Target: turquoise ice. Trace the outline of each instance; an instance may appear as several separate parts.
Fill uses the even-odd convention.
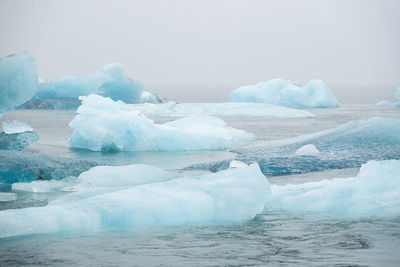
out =
[[[328,108],[337,107],[339,103],[336,98],[324,82],[320,80],[311,80],[303,86],[292,82],[280,79],[274,79],[266,82],[262,82],[252,85],[242,86],[230,92],[231,102],[250,102],[267,103],[285,106],[295,108]]]
[[[69,125],[75,130],[69,141],[72,147],[97,151],[178,151],[201,150],[216,150],[225,149],[254,139],[253,135],[240,130],[229,127],[220,119],[212,116],[197,116],[184,118],[162,124],[157,124],[130,106],[120,101],[116,102],[111,99],[96,95],[91,95],[87,97],[81,97],[82,101],[82,105],[77,109],[78,114]]]
[[[81,187],[74,186],[80,191],[63,196],[44,207],[5,210],[0,212],[0,237],[45,233],[102,229],[131,229],[137,227],[156,225],[175,225],[205,223],[216,223],[241,222],[252,219],[263,210],[265,203],[270,195],[270,186],[257,165],[253,164],[247,167],[231,169],[216,173],[181,177],[174,177],[167,172],[156,167],[147,165],[132,165],[124,167],[98,167],[80,175],[77,181],[84,183],[89,181],[89,185]]]
[[[38,85],[38,74],[36,60],[26,52],[18,55],[12,55],[0,59],[0,117],[3,113],[16,108],[32,98],[36,93]]]

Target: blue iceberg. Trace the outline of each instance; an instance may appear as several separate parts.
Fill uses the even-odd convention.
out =
[[[24,132],[8,134],[7,134],[3,132],[0,132],[0,150],[21,150],[28,147],[39,139],[39,135],[35,132],[31,131],[26,131]]]
[[[89,182],[89,187],[80,187],[79,191],[61,197],[49,203],[48,206],[0,211],[0,238],[21,235],[97,229],[122,229],[154,225],[177,225],[199,223],[213,223],[240,222],[253,219],[256,215],[262,211],[267,200],[270,195],[270,186],[257,165],[253,164],[247,167],[231,169],[217,173],[189,176],[174,178],[168,173],[154,166],[134,165],[123,167],[104,167],[81,174],[77,179],[83,183]],[[104,176],[104,170],[110,175]]]
[[[266,204],[266,212],[273,210],[282,210],[295,213],[319,213],[337,216],[347,217],[372,216],[387,216],[396,217],[400,215],[400,161],[396,160],[391,160],[387,161],[371,161],[361,167],[358,176],[351,178],[338,178],[331,180],[326,180],[296,185],[274,186],[271,187],[272,195]]]
[[[36,93],[38,85],[38,74],[36,62],[32,56],[25,52],[19,55],[12,55],[0,59],[0,117],[3,113],[16,108],[32,98]]]
[[[72,148],[88,149],[94,151],[177,151],[200,150],[212,150],[225,149],[254,139],[253,135],[237,129],[227,127],[222,120],[212,116],[190,117],[184,118],[162,124],[156,124],[152,121],[128,105],[120,101],[116,102],[110,99],[97,95],[91,95],[87,97],[81,97],[82,104],[77,111],[78,114],[69,125],[75,130],[69,141]]]
[[[33,100],[26,104],[24,107],[33,108],[49,108],[53,109],[58,108],[77,108],[76,104],[79,96],[86,96],[90,94],[99,94],[116,100],[120,100],[126,103],[141,103],[147,101],[158,103],[158,97],[152,93],[143,91],[143,83],[138,80],[126,76],[125,71],[122,65],[114,63],[110,63],[102,67],[100,72],[87,75],[75,76],[66,76],[58,78],[51,82],[41,82],[38,87],[38,91]]]
[[[62,179],[71,176],[76,176],[94,166],[100,165],[98,163],[81,160],[76,160],[46,155],[38,153],[4,150],[0,150],[0,183],[9,184],[20,182],[28,182],[38,180]]]
[[[250,147],[235,151],[237,155],[236,159],[247,163],[258,162],[262,171],[267,176],[275,176],[304,173],[331,169],[358,168],[363,164],[370,160],[379,160],[400,159],[400,119],[392,118],[372,118],[367,120],[353,121],[338,127],[320,132],[288,139],[268,142],[255,145]],[[214,171],[228,168],[230,161],[217,162],[192,166],[188,169],[208,169]],[[315,149],[315,156],[303,155],[296,155],[296,151],[302,147],[311,143]]]
[[[304,86],[288,81],[280,79],[274,79],[269,81],[260,83],[253,85],[243,86],[230,92],[231,102],[253,102],[274,104],[294,108],[328,108],[337,107],[339,104],[337,100],[333,94],[323,81],[319,80],[311,80]]]

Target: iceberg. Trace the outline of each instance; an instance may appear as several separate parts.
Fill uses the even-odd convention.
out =
[[[39,135],[35,132],[31,131],[27,131],[23,132],[7,134],[3,132],[0,132],[0,150],[21,150],[28,147],[39,139]]]
[[[392,216],[397,217],[400,213],[400,160],[390,160],[386,161],[371,161],[361,167],[358,176],[351,178],[338,178],[331,180],[325,180],[297,185],[271,186],[272,193],[271,198],[267,201],[266,206],[267,212],[271,210],[282,210],[297,213],[321,213],[330,215],[350,217],[361,216]]]
[[[20,108],[23,109],[47,109],[52,110],[59,109],[74,110],[78,108],[80,106],[81,102],[78,98],[66,97],[57,97],[55,98],[39,98],[33,99],[23,104]]]
[[[81,160],[76,160],[52,156],[36,153],[21,151],[0,150],[0,183],[11,184],[18,182],[28,182],[38,180],[49,180],[53,179],[57,180],[71,176],[76,176],[92,167],[99,165],[98,163]]]
[[[32,98],[36,94],[38,83],[38,74],[36,62],[32,56],[25,52],[19,55],[12,55],[0,59],[0,117],[3,113],[16,108]]]
[[[5,192],[0,192],[0,202],[5,202],[14,201],[18,199],[18,198],[17,194],[13,193]]]
[[[242,86],[230,92],[231,102],[248,102],[269,103],[294,108],[330,108],[337,107],[339,104],[336,98],[323,81],[319,80],[311,80],[303,86],[292,82],[280,79],[275,79],[268,81],[259,83],[254,85]]]
[[[352,121],[338,127],[320,132],[282,140],[278,140],[259,143],[240,149],[233,150],[237,155],[235,159],[247,163],[258,162],[262,171],[267,176],[276,176],[305,173],[333,169],[358,168],[363,164],[370,160],[381,160],[400,159],[400,119],[394,118],[381,118],[377,117],[366,120]],[[216,171],[228,168],[230,161],[220,161],[211,163],[194,165],[187,168],[192,170],[195,169]],[[319,149],[319,157],[313,157],[297,156],[295,153],[298,148],[308,144],[312,144]]]
[[[112,166],[107,171],[111,176],[104,176],[98,180],[97,175],[104,175],[101,169],[85,174],[87,179],[98,181],[103,185],[103,178],[107,178],[106,187],[99,187],[97,181],[93,186],[71,194],[65,195],[51,202],[47,206],[21,209],[12,209],[0,211],[0,238],[13,236],[33,234],[102,229],[131,229],[136,227],[158,225],[180,225],[184,224],[240,222],[250,220],[263,210],[265,204],[271,193],[269,183],[262,174],[256,163],[247,167],[231,169],[216,173],[186,176],[173,179],[162,170],[152,166],[144,167],[134,165],[117,171],[118,175],[113,172]],[[107,186],[114,181],[119,186]],[[129,172],[130,180],[124,176]]]
[[[149,92],[143,92],[143,84],[139,80],[133,79],[125,75],[125,71],[122,65],[114,63],[110,63],[102,67],[100,72],[87,75],[77,76],[66,76],[58,78],[51,82],[41,82],[38,87],[38,91],[33,100],[24,106],[42,108],[73,108],[76,103],[79,96],[86,96],[90,94],[100,94],[106,97],[110,97],[114,100],[120,100],[126,103],[140,103],[148,100],[153,102],[157,97]]]
[[[400,86],[396,88],[395,96],[399,101],[396,103],[388,101],[382,101],[376,104],[379,106],[386,107],[400,107]]]
[[[284,118],[309,118],[314,116],[313,114],[307,111],[294,109],[271,104],[259,103],[236,103],[232,102],[224,103],[177,103],[170,101],[166,103],[156,104],[149,103],[132,105],[134,109],[146,115],[151,116],[161,116],[180,117],[200,115],[204,116],[205,115],[223,117],[241,116],[252,117]]]
[[[312,144],[308,144],[301,147],[295,151],[295,155],[300,156],[319,156],[319,152],[317,148]]]
[[[200,150],[212,150],[225,149],[242,143],[246,141],[253,140],[254,136],[241,130],[227,127],[221,119],[209,116],[184,118],[162,124],[156,124],[139,112],[131,109],[131,106],[120,101],[116,102],[109,98],[105,98],[98,95],[90,95],[86,97],[81,97],[82,104],[77,111],[78,115],[73,119],[70,125],[74,130],[73,134],[69,140],[71,147],[84,149],[88,149],[94,151],[177,151]]]
[[[4,121],[2,124],[3,130],[5,134],[12,134],[25,132],[29,131],[33,131],[33,128],[28,124],[24,122],[15,121],[15,120],[13,121]]]

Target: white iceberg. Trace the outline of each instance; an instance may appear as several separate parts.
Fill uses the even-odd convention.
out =
[[[81,97],[82,104],[77,111],[78,114],[69,125],[75,130],[69,141],[72,147],[97,151],[176,151],[199,150],[213,150],[224,149],[254,139],[253,135],[237,129],[227,127],[223,121],[215,117],[188,117],[162,124],[156,124],[139,112],[131,109],[131,106],[120,101],[115,102],[109,98],[105,98],[98,95],[92,95],[85,97]]]
[[[301,147],[295,151],[295,155],[300,156],[319,156],[319,150],[315,147],[316,146],[312,144],[308,144]]]
[[[270,193],[269,183],[260,171],[258,165],[254,164],[247,167],[227,170],[216,173],[181,177],[169,180],[170,175],[165,176],[163,170],[151,169],[156,167],[144,168],[140,165],[136,170],[134,165],[130,167],[129,176],[131,180],[144,182],[147,178],[149,183],[138,185],[126,182],[128,178],[114,175],[111,166],[108,172],[113,175],[106,177],[121,186],[115,187],[100,187],[96,186],[63,196],[43,207],[4,210],[0,212],[0,238],[21,235],[97,229],[113,229],[132,228],[141,226],[203,223],[240,222],[253,219],[256,215],[262,211]],[[90,179],[95,180],[99,172],[89,173]],[[125,177],[127,170],[121,169],[116,172]],[[125,182],[120,183],[119,178]]]
[[[330,215],[351,217],[356,216],[400,216],[400,160],[389,160],[387,161],[370,161],[362,166],[357,176],[352,178],[340,178],[296,185],[276,186],[272,186],[272,196],[266,204],[267,210],[283,210],[298,213],[321,213]]]
[[[8,192],[0,192],[0,202],[5,202],[14,201],[18,199],[18,198],[17,194]],[[0,227],[1,229],[1,225]]]
[[[260,83],[253,85],[243,86],[230,92],[231,101],[236,102],[253,102],[274,104],[294,108],[328,108],[337,107],[339,104],[336,98],[323,81],[319,80],[311,80],[303,86],[292,82],[280,79],[274,79],[269,81]]]
[[[2,126],[4,133],[9,134],[20,133],[29,131],[33,131],[33,128],[28,124],[24,122],[17,121],[13,120],[15,121],[4,121],[2,124]]]
[[[253,117],[284,118],[309,118],[314,116],[313,114],[307,111],[294,109],[271,104],[259,103],[236,103],[232,102],[224,103],[176,103],[171,101],[166,103],[155,104],[149,103],[132,105],[133,109],[137,110],[146,115],[153,116],[162,116],[179,117],[199,115],[208,115],[222,117],[240,116]]]
[[[3,113],[16,108],[32,98],[36,94],[38,83],[38,74],[36,60],[26,52],[19,55],[12,55],[0,59],[0,117]]]

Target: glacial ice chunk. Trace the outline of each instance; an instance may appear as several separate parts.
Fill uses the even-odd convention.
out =
[[[8,192],[0,192],[0,202],[4,202],[13,201],[17,200],[18,198],[17,194]]]
[[[16,121],[4,121],[2,124],[3,129],[4,133],[8,134],[23,133],[21,132],[33,131],[33,128],[28,124],[24,122]]]
[[[16,190],[29,192],[38,193],[48,193],[57,191],[61,191],[65,188],[71,185],[63,180],[40,180],[38,181],[34,181],[27,183],[20,182],[12,184],[12,190]]]
[[[241,168],[249,166],[245,163],[237,160],[232,160],[229,165],[229,168]]]
[[[38,83],[38,74],[36,60],[26,52],[18,55],[12,55],[0,59],[0,117],[3,113],[16,108],[32,98],[36,94]]]
[[[400,212],[400,160],[389,160],[387,161],[370,161],[362,166],[357,176],[352,178],[340,178],[296,185],[272,186],[272,195],[266,204],[266,210],[282,210],[299,213],[307,213],[314,212],[332,215],[351,217],[358,216],[399,216]]]
[[[76,160],[52,156],[46,155],[44,154],[20,151],[0,150],[0,183],[11,184],[18,182],[28,182],[38,180],[49,180],[53,179],[57,180],[71,176],[76,176],[92,167],[99,165],[98,163],[81,160]]]
[[[308,144],[306,145],[305,145],[296,150],[295,154],[298,156],[319,156],[319,152],[317,148],[312,144]]]
[[[91,95],[87,97],[81,97],[82,101],[82,105],[77,109],[78,114],[69,125],[75,130],[69,141],[72,147],[92,150],[95,151],[177,151],[200,150],[212,150],[223,149],[254,139],[254,136],[243,131],[228,127],[225,124],[222,120],[215,117],[189,117],[162,124],[155,124],[154,122],[122,102],[115,102],[109,98],[105,98],[98,95]]]
[[[90,94],[100,94],[104,96],[112,98],[114,100],[121,100],[127,103],[141,103],[142,99],[143,85],[141,81],[126,76],[122,65],[114,63],[104,65],[100,72],[79,76],[66,76],[58,78],[51,82],[43,82],[39,84],[39,88],[34,100],[30,101],[28,106],[37,105],[42,105],[44,108],[49,105],[49,99],[54,99],[58,101],[52,105],[55,107],[60,106],[65,106],[72,103],[71,98],[76,99],[80,96],[86,96]],[[47,99],[46,104],[35,99]],[[146,97],[150,97],[149,92]]]
[[[35,132],[31,131],[24,131],[26,132],[21,132],[17,133],[7,134],[3,132],[0,132],[0,150],[21,150],[28,147],[39,139],[39,135]]]
[[[319,80],[311,80],[303,86],[292,82],[279,79],[274,79],[269,81],[260,83],[253,85],[243,86],[230,92],[231,101],[236,102],[248,102],[269,103],[294,108],[328,108],[337,107],[339,104],[337,100],[333,94],[323,81]]]
[[[352,121],[338,127],[319,132],[287,139],[254,144],[247,147],[234,150],[237,155],[235,159],[247,163],[257,162],[265,176],[276,176],[321,171],[330,169],[358,168],[363,164],[370,160],[379,160],[400,159],[400,119],[394,118],[381,118],[377,117],[366,120]],[[189,169],[196,169],[216,171],[228,168],[230,160],[203,164],[199,164],[186,168]],[[319,157],[299,157],[295,153],[298,148],[308,144],[314,144],[319,151]]]
[[[4,210],[0,212],[0,237],[79,230],[135,228],[139,226],[162,225],[178,225],[196,223],[212,223],[239,222],[250,220],[263,210],[264,206],[270,194],[270,187],[268,182],[262,174],[256,163],[247,167],[231,169],[215,173],[181,177],[165,181],[154,182],[153,175],[160,175],[159,171],[154,172],[150,169],[143,169],[143,166],[130,172],[129,177],[134,181],[136,176],[140,182],[147,177],[150,183],[138,185],[131,184],[120,187],[98,187],[90,188],[63,196],[43,207]],[[121,175],[126,175],[125,170],[119,169]],[[108,179],[119,179],[115,174]],[[92,172],[93,178],[101,172]]]
[[[309,118],[314,116],[313,114],[307,111],[294,109],[271,104],[259,103],[238,103],[234,102],[222,103],[177,103],[170,101],[171,102],[156,104],[149,103],[141,104],[137,104],[133,105],[133,109],[137,110],[146,115],[153,116],[164,116],[179,117],[199,115],[206,115],[222,117],[241,116],[259,117],[280,118]]]

